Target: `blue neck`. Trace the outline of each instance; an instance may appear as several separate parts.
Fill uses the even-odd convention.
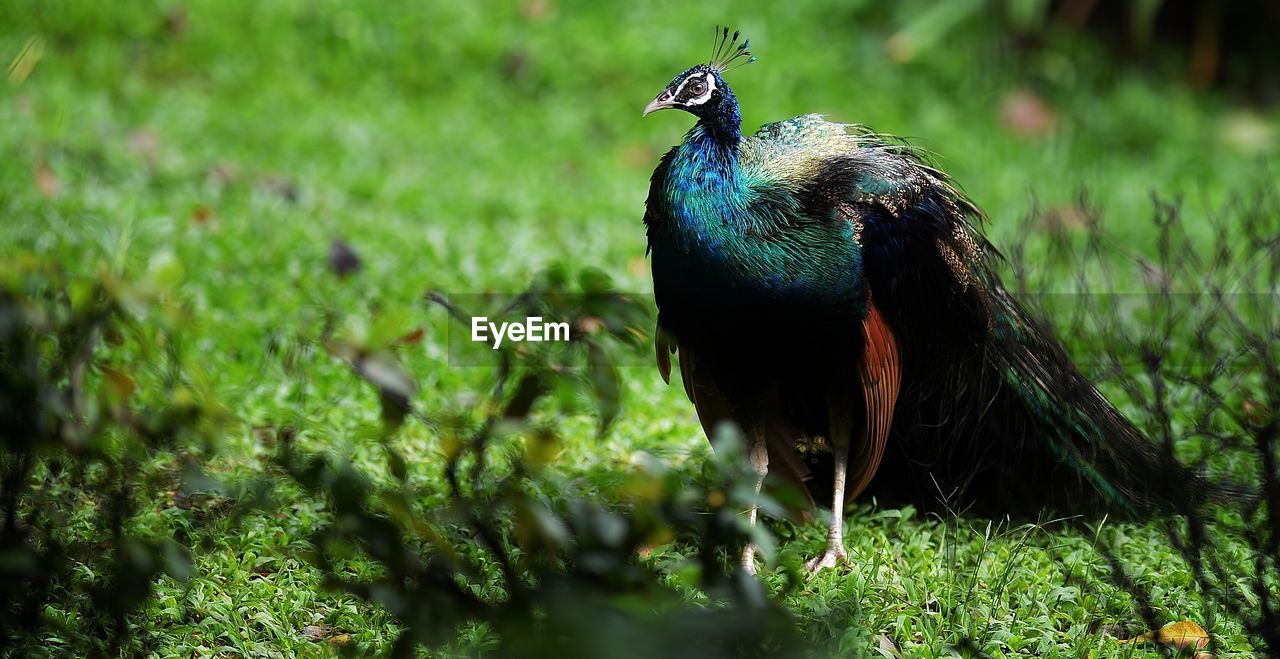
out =
[[[733,233],[739,232],[748,223],[746,197],[747,189],[738,165],[738,143],[741,136],[734,133],[726,134],[721,127],[713,127],[704,118],[691,129],[676,151],[666,183],[666,199],[674,224],[672,228],[678,242],[688,247],[697,244],[714,249]]]
[[[687,133],[677,149],[676,162],[682,169],[682,174],[692,179],[719,178],[716,182],[721,184],[735,182],[738,177],[738,151],[741,135],[737,132],[726,134],[720,128],[712,126],[707,120],[701,120]]]
[[[742,137],[739,106],[732,92],[726,87],[722,88],[725,95],[713,106],[696,113],[699,119],[676,150],[666,182],[665,194],[670,216],[673,220],[672,233],[676,242],[686,250],[700,248],[717,251],[725,241],[741,235],[753,224],[748,186],[739,168],[738,151]]]

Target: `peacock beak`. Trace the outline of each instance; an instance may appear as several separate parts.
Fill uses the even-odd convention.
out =
[[[659,110],[671,108],[674,104],[672,94],[668,91],[663,91],[658,97],[645,106],[642,117]]]

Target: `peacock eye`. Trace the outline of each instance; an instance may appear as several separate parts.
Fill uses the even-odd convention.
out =
[[[690,82],[689,89],[690,93],[695,96],[699,96],[706,92],[706,83],[700,80]]]

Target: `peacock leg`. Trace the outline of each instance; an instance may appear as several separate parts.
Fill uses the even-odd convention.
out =
[[[830,568],[847,559],[847,553],[844,547],[842,531],[844,517],[843,510],[848,466],[849,442],[851,427],[844,415],[832,413],[830,417],[829,424],[834,461],[833,495],[827,547],[823,553],[807,562],[804,567],[808,572],[815,572],[825,568]]]
[[[763,482],[768,472],[768,466],[769,460],[765,437],[763,431],[756,431],[749,452],[748,458],[757,476],[754,491],[757,500],[753,500],[748,512],[749,524],[753,527],[757,524],[758,508],[758,500],[762,487]],[[756,549],[754,543],[748,543],[744,546],[741,562],[743,569],[749,574],[757,574],[754,561]]]

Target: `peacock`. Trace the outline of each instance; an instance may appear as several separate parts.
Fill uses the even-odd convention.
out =
[[[719,27],[712,59],[678,74],[644,110],[644,116],[662,109],[682,109],[698,119],[681,143],[663,156],[652,176],[644,217],[658,314],[657,367],[668,384],[675,355],[685,390],[709,439],[721,422],[732,421],[742,431],[758,494],[767,477],[792,485],[813,508],[830,503],[831,515],[826,550],[805,565],[813,572],[847,559],[842,533],[845,506],[858,495],[873,494],[879,502],[966,510],[996,515],[1037,515],[1040,511],[1134,513],[1180,505],[1206,492],[1205,481],[1158,450],[1078,370],[1050,332],[1003,287],[995,269],[1001,257],[983,233],[984,215],[923,153],[899,139],[811,114],[764,125],[753,135],[742,134],[739,103],[723,74],[755,60],[748,40]],[[754,549],[749,544],[742,554],[742,568],[755,573]]]

